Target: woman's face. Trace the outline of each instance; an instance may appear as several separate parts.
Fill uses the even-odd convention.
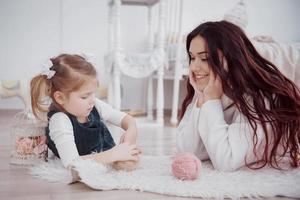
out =
[[[189,67],[189,69],[199,89],[203,91],[204,89],[207,85],[209,80],[209,76],[211,72],[211,69],[208,63],[208,59],[209,55],[206,49],[206,41],[200,36],[196,36],[196,37],[192,39],[190,44],[189,53],[191,59]]]

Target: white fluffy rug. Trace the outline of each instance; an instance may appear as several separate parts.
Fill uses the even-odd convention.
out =
[[[135,170],[131,172],[117,171],[111,168],[107,168],[92,161],[85,160],[81,160],[76,163],[75,167],[79,174],[83,183],[96,190],[104,190],[121,189],[145,191],[177,196],[188,197],[219,198],[260,197],[284,196],[298,198],[300,197],[300,169],[296,169],[289,171],[280,171],[268,168],[257,170],[252,170],[245,168],[235,172],[220,172],[213,169],[210,162],[206,162],[202,163],[202,168],[201,173],[198,179],[193,181],[181,181],[175,178],[171,172],[171,158],[164,156],[147,156],[143,155],[141,159],[139,167]],[[30,173],[35,176],[50,181],[62,181],[70,184],[72,178],[71,173],[62,166],[59,160],[51,160],[47,163],[38,164],[30,168]]]

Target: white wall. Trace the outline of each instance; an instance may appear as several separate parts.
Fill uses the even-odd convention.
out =
[[[108,80],[103,63],[103,57],[107,48],[107,0],[0,0],[0,80],[28,78],[39,72],[41,65],[47,58],[52,57],[62,52],[76,53],[89,52],[95,55],[95,61],[100,77],[100,82],[106,86]],[[299,12],[300,0],[246,0],[249,23],[246,30],[249,35],[270,35],[281,42],[300,42],[300,16]],[[239,0],[211,0],[207,1],[201,0],[184,0],[183,29],[186,34],[204,20],[220,20],[226,11],[232,8]],[[129,7],[123,7],[121,11],[122,18],[123,46],[127,49],[134,51],[145,51],[147,14],[145,8]],[[145,107],[145,91],[146,85],[144,80],[133,80],[123,77],[122,82],[124,90],[124,95],[122,99],[122,108],[136,109]],[[0,108],[22,108],[22,102],[16,98],[0,99]],[[172,90],[172,81],[166,81],[165,91],[166,95],[166,107],[170,109]]]
[[[259,35],[270,35],[279,41],[286,42],[300,42],[300,23],[299,19],[300,15],[299,11],[300,7],[300,0],[244,0],[247,6],[248,20],[248,26],[246,27],[246,31],[250,36]],[[184,30],[191,30],[204,20],[219,20],[223,18],[224,13],[232,8],[240,0],[223,0],[225,1],[213,0],[206,1],[200,0],[185,0],[184,6],[183,23]]]

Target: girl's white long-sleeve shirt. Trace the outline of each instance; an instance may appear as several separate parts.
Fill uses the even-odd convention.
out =
[[[79,154],[76,147],[74,135],[73,128],[72,124],[69,118],[65,113],[61,112],[57,112],[50,118],[49,123],[49,131],[50,129],[49,135],[55,144],[62,162],[65,167],[70,166],[75,159],[79,158]],[[99,114],[103,120],[113,124],[120,127],[122,119],[125,117],[126,113],[120,111],[112,108],[110,105],[98,99],[95,99],[95,106]]]
[[[193,152],[200,160],[206,160],[210,159],[215,168],[221,171],[232,171],[245,165],[245,161],[249,163],[257,161],[257,158],[253,152],[253,134],[254,132],[248,121],[238,110],[236,106],[230,106],[233,102],[223,94],[222,99],[210,100],[204,103],[200,109],[196,105],[196,98],[195,96],[187,108],[183,118],[180,123],[178,128],[177,143],[177,150],[180,152]],[[265,136],[261,125],[258,123],[257,132],[258,141],[256,149],[258,158],[262,155],[265,144]]]

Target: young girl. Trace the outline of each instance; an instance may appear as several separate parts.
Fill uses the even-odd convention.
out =
[[[234,24],[224,21],[218,22],[208,22],[200,25],[188,34],[186,47],[189,59],[189,78],[187,84],[187,94],[182,105],[182,112],[177,141],[178,151],[189,151],[195,153],[201,160],[210,159],[215,168],[222,171],[233,171],[244,165],[254,169],[261,168],[268,165],[278,169],[282,168],[280,161],[284,158],[288,158],[291,167],[299,167],[300,116],[300,92],[296,85],[282,74],[273,64],[262,57],[256,50],[242,30]]]
[[[47,111],[47,114],[49,122],[46,130],[47,142],[48,147],[56,156],[60,158],[64,166],[68,168],[72,166],[72,162],[80,157],[83,159],[91,159],[103,164],[109,164],[118,161],[138,161],[140,150],[135,146],[137,133],[135,120],[130,116],[113,108],[99,99],[95,98],[95,92],[98,84],[94,67],[83,57],[76,55],[61,54],[55,58],[50,59],[48,64],[41,74],[33,78],[31,82],[31,96],[33,113],[40,118],[42,113]],[[125,131],[121,138],[120,144],[116,146],[109,131],[103,121],[107,121],[117,126],[122,127]],[[42,99],[45,96],[49,96],[52,100],[50,107],[45,109]]]

